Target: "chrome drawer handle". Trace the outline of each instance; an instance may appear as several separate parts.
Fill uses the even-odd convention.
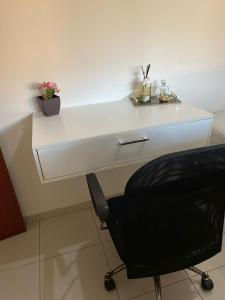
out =
[[[133,144],[138,143],[145,142],[151,140],[148,138],[144,138],[140,139],[127,141],[119,141],[119,145],[121,146]]]

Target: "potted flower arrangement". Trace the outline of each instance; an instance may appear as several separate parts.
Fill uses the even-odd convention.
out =
[[[60,97],[55,93],[59,93],[60,90],[59,89],[56,83],[50,82],[44,82],[40,85],[39,89],[41,94],[41,96],[38,96],[37,99],[39,106],[45,116],[51,116],[59,114],[60,108]]]

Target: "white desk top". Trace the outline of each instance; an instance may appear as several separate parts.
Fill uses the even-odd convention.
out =
[[[40,112],[33,114],[33,129],[32,144],[33,148],[39,148],[61,144],[70,142],[74,140],[115,133],[150,127],[163,126],[173,123],[173,124],[212,118],[212,114],[205,111],[190,104],[186,103],[166,105],[146,106],[134,107],[128,99],[124,101],[110,102],[74,107],[64,108],[60,110],[60,115],[50,117],[46,117]]]

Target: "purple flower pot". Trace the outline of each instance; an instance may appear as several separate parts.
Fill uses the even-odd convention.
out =
[[[54,95],[52,99],[47,99],[47,100],[42,98],[42,96],[38,96],[37,99],[39,106],[41,110],[45,116],[51,116],[59,114],[60,108],[60,97],[56,95]]]

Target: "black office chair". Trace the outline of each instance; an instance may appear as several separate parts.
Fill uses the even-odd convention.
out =
[[[131,176],[126,186],[124,195],[106,200],[95,174],[87,174],[88,185],[96,213],[102,223],[102,229],[108,228],[119,255],[124,264],[106,274],[104,283],[107,290],[111,290],[116,287],[112,276],[126,268],[128,278],[154,277],[154,281],[157,300],[161,300],[161,294],[160,275],[187,268],[202,276],[201,285],[204,290],[211,290],[214,284],[206,272],[201,271],[193,266],[213,256],[221,251],[225,203],[225,145],[221,145],[174,153],[157,158],[143,166]]]

